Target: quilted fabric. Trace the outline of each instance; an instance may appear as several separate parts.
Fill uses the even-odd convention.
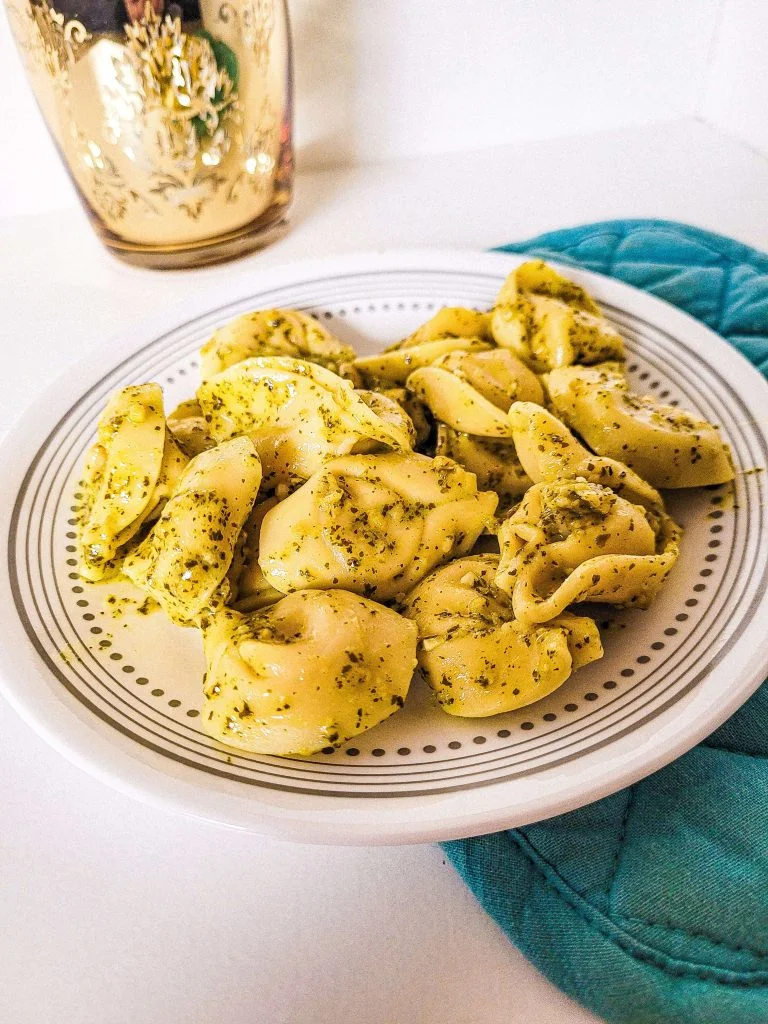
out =
[[[606,1020],[620,1024],[758,1024],[768,1018],[768,682],[730,720],[696,748],[666,768],[626,790],[574,812],[519,829],[444,844],[445,851],[482,904],[522,952],[556,985]],[[726,238],[683,225],[657,221],[614,221],[559,231],[502,249],[586,267],[646,290],[684,309],[727,339],[768,376],[768,256]]]

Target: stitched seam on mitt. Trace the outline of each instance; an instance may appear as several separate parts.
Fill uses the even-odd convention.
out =
[[[720,291],[718,297],[717,307],[714,317],[717,327],[717,332],[723,335],[723,322],[726,304],[730,293],[731,281],[732,274],[735,264],[724,256],[722,267],[723,275],[723,279]]]
[[[627,794],[627,798],[622,816],[616,844],[612,859],[612,867],[606,888],[606,894],[609,899],[609,905],[612,901],[612,894],[617,874],[619,869],[621,857],[627,836],[627,829],[629,817],[634,804],[636,790],[634,785],[630,786]]]
[[[724,968],[695,964],[688,961],[676,959],[638,939],[577,894],[556,869],[536,848],[520,830],[506,832],[509,841],[516,846],[543,880],[584,922],[597,931],[623,951],[640,962],[649,963],[673,977],[688,977],[729,987],[752,988],[768,987],[768,970],[759,969],[753,972],[730,971]]]
[[[607,274],[612,277],[615,277],[614,270],[617,256],[620,248],[627,236],[626,232],[621,233],[617,232],[614,244],[607,262]],[[594,236],[585,236],[591,238]]]
[[[680,934],[693,939],[702,939],[714,946],[722,948],[728,951],[747,953],[759,959],[768,960],[768,950],[741,944],[729,943],[713,937],[705,932],[679,927],[665,921],[654,921],[630,915],[617,915],[617,919],[628,923],[660,928],[666,931]]]

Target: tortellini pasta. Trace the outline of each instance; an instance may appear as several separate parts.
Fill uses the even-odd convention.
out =
[[[193,624],[211,609],[217,592],[227,576],[240,533],[255,501],[262,478],[260,461],[250,440],[242,437],[224,443],[195,457],[186,468],[159,519],[147,537],[125,558],[123,572],[160,605],[171,620],[181,625]]]
[[[632,394],[621,365],[609,362],[593,367],[575,367],[553,371],[545,379],[553,408],[599,454],[622,460],[650,483],[660,488],[683,488],[725,483],[733,479],[734,473],[729,451],[716,428],[706,421],[673,406],[662,404],[652,397]]]
[[[417,345],[404,345],[400,348],[384,351],[374,355],[359,357],[352,366],[362,375],[363,379],[372,384],[390,386],[404,384],[411,373],[418,368],[431,365],[438,358],[454,351],[474,351],[488,349],[488,345],[482,340],[475,338],[447,337],[423,342]]]
[[[509,507],[530,487],[533,482],[524,469],[518,456],[514,441],[504,438],[476,437],[453,429],[441,423],[437,428],[436,454],[450,458],[475,475],[480,489],[493,491],[499,496],[500,507]]]
[[[617,495],[606,487],[579,479],[534,485],[526,493],[518,509],[501,525],[498,536],[502,554],[496,584],[511,595],[515,616],[523,622],[546,622],[561,614],[571,604],[588,601],[643,608],[650,604],[676,561],[679,551],[680,528],[667,516],[657,516]]]
[[[624,357],[624,344],[620,334],[602,315],[598,306],[583,288],[568,280],[541,261],[525,262],[509,275],[498,295],[491,319],[493,336],[498,345],[512,349],[533,368],[540,372],[577,363],[589,364]]]
[[[509,352],[497,349],[477,352],[452,352],[435,361],[431,366],[414,371],[408,378],[406,386],[424,402],[438,420],[459,431],[483,437],[508,437],[511,433],[505,414],[515,399],[539,402],[543,401],[543,391],[537,378],[522,362]]]
[[[279,500],[275,495],[255,504],[245,524],[229,575],[231,582],[232,596],[229,603],[238,611],[245,613],[254,611],[273,603],[284,596],[281,592],[274,589],[267,581],[258,563],[259,541],[261,526],[267,513],[279,504]]]
[[[432,434],[433,423],[427,408],[419,399],[404,388],[387,388],[380,392],[398,403],[412,422],[415,433],[415,449],[421,451],[423,446],[427,444]]]
[[[624,464],[615,460],[595,455],[580,443],[562,422],[547,410],[535,404],[519,402],[511,406],[508,415],[512,427],[514,447],[524,470],[535,483],[550,482],[578,477],[606,486],[631,501],[657,511],[663,511],[663,502],[658,492]]]
[[[240,316],[218,330],[201,349],[201,374],[203,381],[248,358],[255,356],[287,356],[300,358],[338,372],[341,367],[355,359],[355,351],[333,336],[311,316],[292,310],[271,309],[253,312]]]
[[[446,369],[434,365],[416,371],[410,375],[407,381],[407,388],[428,407],[435,418],[457,430],[482,437],[497,438],[511,437],[512,432],[506,414],[469,384]]]
[[[407,430],[386,421],[372,411],[354,390],[351,384],[325,368],[287,357],[253,357],[243,361],[204,382],[198,390],[198,398],[213,437],[219,442],[242,434],[251,437],[262,462],[265,486],[271,487],[281,483],[291,484],[308,478],[328,459],[355,451],[368,451],[378,446],[410,450],[411,439]]]
[[[259,563],[269,584],[284,592],[309,588],[341,588],[387,601],[407,592],[438,564],[470,551],[483,529],[490,523],[498,501],[496,494],[477,491],[476,479],[451,460],[439,457],[434,459],[415,454],[388,454],[348,457],[332,461],[266,515],[261,528]]]
[[[198,401],[194,399],[184,401],[168,415],[167,424],[175,440],[184,453],[191,458],[198,454],[215,446],[215,441],[210,437],[204,415]]]
[[[490,323],[490,317],[488,313],[462,307],[443,307],[407,338],[390,347],[387,351],[417,346],[440,339],[453,338],[475,339],[489,342],[493,340]]]
[[[509,351],[498,349],[476,352],[451,352],[437,360],[433,365],[446,369],[471,386],[499,409],[506,411],[514,400],[542,403],[544,399],[543,389],[536,375],[520,360]]]
[[[122,548],[136,537],[144,523],[159,514],[187,460],[166,428],[161,388],[154,383],[124,388],[111,398],[99,422],[96,440],[88,452],[81,484],[83,499],[79,536],[81,576],[90,581],[100,581],[114,569]]]
[[[338,591],[303,591],[282,598],[278,603],[246,616],[232,610],[220,610],[204,629],[206,668],[202,722],[208,733],[226,744],[261,753],[310,755],[328,747],[334,747],[388,718],[404,704],[416,663],[415,651],[417,631],[414,624],[391,610],[350,592]]]
[[[384,421],[392,426],[399,432],[408,437],[410,448],[416,444],[416,429],[410,417],[406,412],[402,404],[386,393],[357,388],[357,394],[368,407]]]
[[[603,656],[598,630],[590,618],[562,614],[543,625],[532,625],[516,620],[510,597],[495,584],[499,560],[495,555],[483,555],[459,559],[433,572],[407,598],[402,612],[417,623],[419,631],[418,662],[444,711],[456,716],[482,717],[510,711],[543,698],[562,684],[571,672]]]

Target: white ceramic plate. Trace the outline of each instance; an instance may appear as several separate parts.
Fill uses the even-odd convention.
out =
[[[8,574],[2,581],[2,691],[30,724],[63,754],[103,780],[147,800],[220,823],[299,841],[330,843],[388,843],[445,839],[518,825],[581,806],[658,769],[708,734],[753,692],[768,670],[768,566],[766,476],[768,457],[768,385],[739,354],[696,321],[643,293],[588,272],[565,271],[591,290],[628,341],[630,374],[640,388],[700,413],[722,426],[740,471],[734,486],[669,494],[669,509],[686,529],[680,560],[653,609],[606,615],[605,658],[574,675],[561,689],[534,706],[488,719],[459,720],[432,705],[424,682],[416,678],[404,710],[341,749],[307,759],[242,754],[218,744],[201,732],[199,716],[203,663],[198,632],[174,627],[161,615],[115,617],[103,598],[116,588],[89,587],[77,577],[74,542],[78,468],[108,394],[125,385],[154,379],[164,385],[168,409],[195,389],[198,348],[214,329],[241,312],[280,305],[309,311],[365,352],[403,336],[444,304],[487,308],[518,257],[469,253],[409,252],[348,257],[235,276],[227,285],[117,342],[69,374],[30,411],[3,447],[3,527],[7,537]]]

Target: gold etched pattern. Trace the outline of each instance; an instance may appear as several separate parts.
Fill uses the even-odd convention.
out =
[[[145,121],[159,111],[164,154],[187,170],[192,169],[199,155],[206,166],[217,166],[230,147],[232,139],[227,129],[239,124],[240,114],[237,91],[228,71],[218,66],[211,43],[204,37],[183,32],[180,19],[167,15],[162,20],[147,2],[144,20],[134,25],[126,25],[127,44],[124,48],[122,61],[116,61],[116,70],[127,91],[132,93],[136,103],[136,116]]]
[[[24,57],[50,78],[58,89],[67,90],[70,84],[68,72],[70,65],[74,63],[83,45],[93,37],[79,20],[65,20],[65,16],[44,2],[40,4],[28,3],[20,9],[10,4],[8,10],[10,22],[15,31],[16,39]]]
[[[245,47],[251,52],[257,67],[262,68],[269,62],[270,42],[274,27],[275,17],[274,3],[270,0],[244,0],[238,4],[226,2],[221,5],[218,11],[217,20],[226,24],[233,21],[238,25]]]
[[[219,5],[200,4],[200,20],[184,23],[175,8],[162,14],[162,0],[146,4],[140,19],[114,25],[114,32],[91,31],[84,20],[68,19],[45,0],[28,0],[19,7],[9,1],[9,18],[40,105],[95,225],[109,245],[119,250],[147,247],[166,250],[204,243],[223,235],[232,237],[255,223],[278,220],[290,197],[292,170],[290,120],[290,56],[285,6],[277,0],[231,0]]]

